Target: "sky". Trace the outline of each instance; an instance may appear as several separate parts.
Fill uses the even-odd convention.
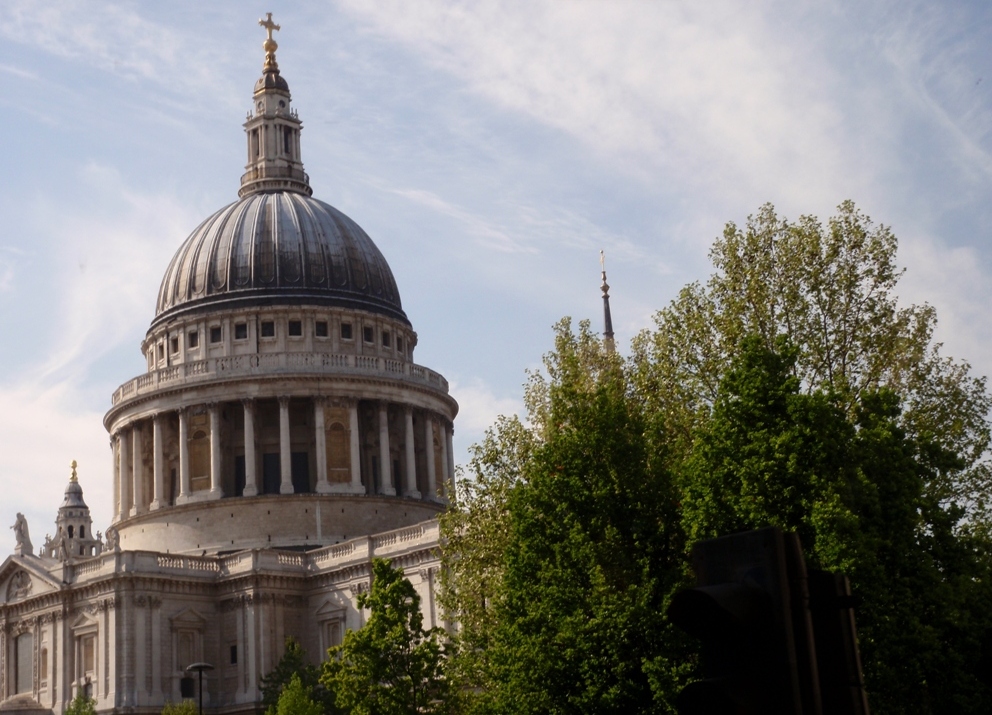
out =
[[[930,302],[937,310],[944,353],[970,361],[977,375],[992,373],[992,52],[992,5],[986,2],[786,1],[725,2],[422,0],[307,2],[133,2],[5,0],[0,17],[0,216],[0,525],[24,512],[36,547],[51,532],[73,458],[98,530],[111,519],[111,451],[102,420],[115,387],[146,370],[139,346],[152,318],[159,282],[173,253],[202,219],[235,199],[246,153],[242,125],[263,60],[261,17],[270,10],[279,25],[277,58],[304,126],[301,151],[316,196],[350,215],[373,239],[391,264],[407,315],[420,336],[415,361],[445,374],[461,409],[454,425],[457,463],[497,416],[522,410],[522,383],[552,345],[552,325],[564,315],[602,327],[599,250],[606,251],[614,326],[621,351],[686,284],[709,276],[708,248],[729,220],[741,225],[767,201],[790,219],[808,213],[827,219],[846,198],[898,235],[902,304]]]

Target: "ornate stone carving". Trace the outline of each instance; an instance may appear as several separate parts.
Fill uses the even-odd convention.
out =
[[[33,548],[30,540],[27,521],[23,514],[18,511],[15,522],[11,527],[14,532],[16,541],[15,554],[20,555],[33,555]]]
[[[357,596],[360,594],[365,593],[369,591],[370,585],[368,581],[362,581],[349,585],[349,590],[352,596]]]
[[[26,597],[32,592],[33,585],[31,578],[27,572],[22,570],[15,573],[8,584],[7,593],[7,600],[11,601]]]

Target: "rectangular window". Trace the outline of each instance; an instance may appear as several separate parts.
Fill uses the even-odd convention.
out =
[[[352,325],[349,323],[342,323],[340,327],[341,327],[341,338],[344,340],[352,340]]]
[[[179,352],[179,338],[175,336],[170,339],[170,348],[172,353],[175,354]]]
[[[382,343],[383,347],[390,348],[390,333],[387,331],[382,331]]]
[[[34,684],[33,679],[33,657],[34,653],[33,644],[33,636],[30,632],[15,637],[15,679],[16,693],[29,693],[33,691]]]
[[[402,354],[403,350],[403,338],[399,336],[397,336],[396,343],[396,348],[397,352]]]
[[[164,349],[164,345],[160,343],[159,345],[158,343],[158,359],[160,360],[164,359],[165,354]]]
[[[275,335],[274,321],[262,321],[260,325],[260,329],[261,337],[274,337]]]
[[[366,343],[374,343],[374,328],[366,325],[363,329],[363,338]]]
[[[198,331],[190,331],[188,334],[187,344],[189,348],[194,348],[198,347]]]
[[[214,326],[210,328],[210,343],[220,343],[222,340],[222,328],[219,326]]]
[[[302,336],[302,321],[298,320],[289,320],[288,323],[288,332],[289,336],[296,337]]]
[[[236,340],[242,340],[247,339],[248,335],[248,327],[246,323],[236,323],[234,327],[235,327],[235,336],[234,336]]]
[[[324,338],[328,337],[328,325],[327,321],[315,321],[315,336]]]
[[[95,636],[87,636],[83,638],[82,651],[83,668],[84,674],[95,674],[96,641]]]
[[[238,660],[238,654],[237,645],[230,645],[230,664],[233,665],[237,664]]]

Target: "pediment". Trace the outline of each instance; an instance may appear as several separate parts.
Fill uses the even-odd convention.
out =
[[[331,597],[324,601],[324,603],[317,609],[316,614],[318,620],[320,621],[343,616],[347,608],[347,603],[342,599],[338,599]]]
[[[98,626],[98,621],[91,615],[83,611],[82,611],[70,622],[70,629],[75,631],[80,630],[84,630],[90,628],[94,628]]]
[[[42,563],[35,557],[14,555],[7,558],[0,568],[0,603],[15,603],[33,597],[59,590],[59,584],[44,568]]]
[[[170,618],[173,628],[183,628],[202,629],[208,620],[193,608],[186,608],[178,612]]]

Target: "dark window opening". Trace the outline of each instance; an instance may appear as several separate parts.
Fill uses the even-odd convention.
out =
[[[290,154],[291,130],[284,128],[284,151],[286,154]]]
[[[85,528],[84,526],[80,526],[79,531],[79,536],[81,539],[85,538]]]
[[[363,337],[365,342],[370,343],[374,342],[374,328],[367,326],[363,328]]]
[[[74,528],[71,524],[68,527],[68,536],[69,538],[73,538]]]
[[[352,340],[352,325],[349,323],[342,323],[340,327],[341,327],[341,338],[345,340]]]
[[[273,321],[262,321],[261,324],[261,337],[275,337],[275,329]]]
[[[382,343],[383,347],[390,348],[390,335],[388,331],[382,331]]]
[[[187,344],[189,348],[194,348],[198,347],[198,331],[192,331],[188,333],[187,340]]]
[[[240,497],[244,495],[244,490],[246,482],[246,464],[244,455],[235,456],[235,496]]]
[[[219,326],[214,326],[210,328],[210,343],[220,343],[222,340],[222,328]]]
[[[247,339],[248,335],[247,323],[236,323],[235,326],[235,339],[238,340]]]
[[[172,337],[170,341],[170,345],[171,351],[174,354],[179,352],[179,341],[178,337]]]
[[[402,353],[403,351],[403,341],[402,337],[398,336],[397,335],[396,344],[396,348],[397,352]]]
[[[291,452],[291,474],[294,493],[308,493],[312,490],[310,488],[309,471],[309,460],[307,452]]]
[[[159,360],[163,359],[164,357],[164,345],[160,344],[158,346],[158,356]]]
[[[328,337],[328,323],[325,321],[317,321],[315,324],[315,337]]]
[[[290,336],[297,337],[302,336],[302,321],[298,320],[289,320],[288,323],[288,333]]]
[[[280,453],[269,453],[262,455],[263,494],[278,494],[280,490],[281,475],[280,472]]]
[[[230,664],[234,665],[238,663],[237,652],[237,645],[230,645]]]

